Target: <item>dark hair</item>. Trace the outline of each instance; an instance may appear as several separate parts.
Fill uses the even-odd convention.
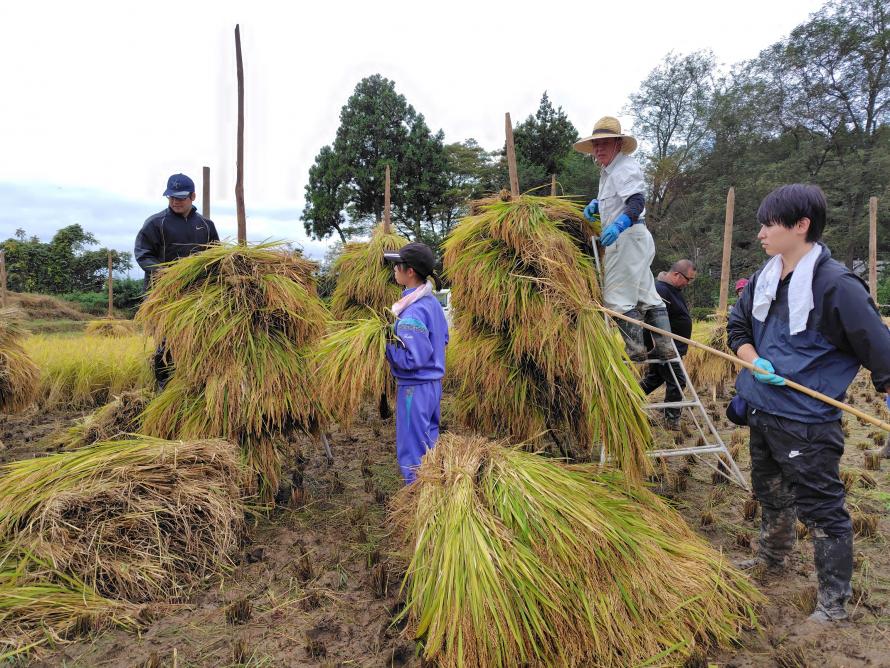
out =
[[[762,225],[768,226],[779,224],[787,228],[793,228],[800,219],[808,218],[810,222],[806,237],[806,242],[816,242],[821,238],[825,225],[827,203],[823,192],[818,186],[805,184],[790,184],[778,188],[770,193],[762,200],[757,213],[758,222]]]

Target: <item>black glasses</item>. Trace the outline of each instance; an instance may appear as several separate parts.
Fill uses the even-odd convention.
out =
[[[676,271],[674,272],[678,274],[681,276],[689,283],[691,283],[693,279],[687,276],[682,272],[674,270]]]

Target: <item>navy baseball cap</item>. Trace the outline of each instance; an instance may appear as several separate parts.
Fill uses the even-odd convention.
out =
[[[180,198],[188,196],[195,191],[195,186],[193,180],[184,174],[179,173],[170,176],[167,182],[167,187],[163,194],[166,197],[176,197]]]
[[[415,242],[406,245],[397,251],[384,252],[384,260],[391,263],[404,264],[413,269],[421,276],[425,278],[429,276],[433,273],[435,266],[435,259],[432,251],[426,244]]]

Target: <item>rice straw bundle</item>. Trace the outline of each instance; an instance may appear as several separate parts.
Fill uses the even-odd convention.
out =
[[[132,440],[103,442],[75,450],[0,466],[0,543],[7,554],[19,554],[48,565],[54,573],[81,581],[100,596],[137,603],[153,601],[180,602],[207,577],[221,574],[230,565],[230,556],[239,544],[244,514],[239,486],[244,477],[235,446],[220,440],[173,442],[143,437]]]
[[[444,434],[424,458],[415,483],[402,489],[394,499],[394,519],[405,532],[404,557],[409,563],[405,583],[407,632],[422,642],[424,658],[443,666],[588,665],[615,668],[635,665],[679,665],[702,646],[727,646],[756,621],[754,607],[762,598],[748,580],[688,528],[680,516],[655,495],[639,487],[630,491],[621,473],[598,474],[593,466],[567,466],[517,448],[473,437]]]
[[[150,400],[151,396],[147,390],[125,392],[83,419],[72,427],[53,437],[51,441],[67,449],[80,447],[100,441],[111,440],[140,432],[142,423],[142,413]]]
[[[76,409],[101,406],[122,393],[148,387],[154,382],[148,360],[154,344],[140,334],[114,338],[93,335],[71,336],[49,335],[33,335],[26,341],[26,348],[40,370],[40,385],[38,393],[38,402],[41,408],[50,410],[59,408]]]
[[[23,410],[36,399],[39,381],[39,370],[21,344],[26,332],[22,324],[24,313],[20,310],[12,307],[0,308],[0,413],[13,413]]]
[[[386,347],[387,331],[391,326],[386,319],[368,311],[369,317],[341,324],[321,340],[314,353],[317,375],[316,381],[319,394],[328,398],[325,402],[330,408],[331,416],[344,425],[348,425],[364,400],[390,393],[393,380],[386,358]]]
[[[250,467],[259,473],[263,493],[268,499],[277,489],[281,466],[279,449],[294,430],[316,434],[327,419],[315,391],[309,355],[325,329],[329,316],[316,291],[313,273],[317,265],[273,243],[253,245],[218,244],[164,267],[136,317],[150,334],[167,345],[176,369],[166,387],[145,409],[143,431],[156,437],[185,439],[221,437],[239,444]]]
[[[136,334],[136,327],[132,320],[124,320],[105,318],[88,322],[85,328],[85,333],[90,335],[114,337],[121,337]]]
[[[341,321],[348,321],[382,314],[401,296],[401,289],[394,281],[391,266],[383,261],[384,252],[398,250],[408,243],[407,239],[394,232],[387,232],[385,226],[381,222],[373,231],[368,242],[348,242],[333,265],[332,270],[337,279],[331,302],[331,310],[335,318]]]
[[[685,359],[685,365],[690,376],[690,380],[697,386],[705,386],[713,388],[722,388],[724,384],[734,379],[738,372],[738,368],[729,361],[691,345]],[[694,323],[692,339],[730,355],[735,355],[729,348],[727,340],[726,318],[717,318],[713,322],[703,323]]]
[[[652,437],[643,405],[643,396],[620,343],[596,308],[601,298],[593,259],[584,250],[593,231],[576,204],[558,197],[523,196],[513,199],[507,195],[474,203],[474,215],[464,218],[444,242],[444,266],[451,283],[456,312],[449,373],[456,377],[455,416],[467,426],[486,433],[525,441],[539,436],[545,429],[569,443],[572,451],[590,454],[602,443],[617,465],[631,478],[637,478],[650,467],[644,453]]]

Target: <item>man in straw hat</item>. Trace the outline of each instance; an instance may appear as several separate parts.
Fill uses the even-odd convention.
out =
[[[584,210],[585,217],[592,221],[598,213],[603,224],[599,242],[605,247],[603,298],[606,307],[670,332],[668,313],[657,291],[650,266],[655,254],[654,241],[645,224],[645,184],[641,168],[630,155],[637,149],[637,139],[622,133],[619,121],[607,115],[596,122],[592,134],[575,143],[574,150],[592,155],[601,168],[598,195]],[[618,323],[629,357],[635,361],[645,360],[647,355],[642,327],[622,320]],[[657,334],[654,338],[656,358],[669,359],[675,355],[669,338]]]

